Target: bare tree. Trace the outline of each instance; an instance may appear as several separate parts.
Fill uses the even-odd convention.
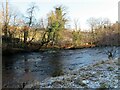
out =
[[[10,21],[11,15],[9,13],[8,0],[6,0],[5,6],[5,8],[3,3],[2,2],[2,7],[3,11],[2,9],[3,22],[3,31],[5,36],[7,37],[8,35],[8,26]]]
[[[111,22],[108,18],[104,18],[103,22],[104,20],[104,25],[106,25],[108,27],[111,23]]]
[[[103,29],[106,25],[107,28],[110,24],[110,20],[107,18],[98,18],[97,21],[97,29],[101,29],[99,28]]]
[[[79,21],[78,19],[74,19],[74,21],[75,31],[80,30],[80,26]]]
[[[25,24],[28,24],[25,26],[24,33],[24,42],[26,48],[27,45],[27,41],[29,28],[33,26],[34,24],[35,17],[34,14],[37,7],[35,4],[36,3],[32,3],[28,9],[27,8],[27,12],[28,16],[25,18],[29,21]],[[32,36],[32,39],[28,42],[31,42],[34,38]],[[36,30],[36,29],[35,28],[35,30]],[[33,36],[34,36],[34,35],[33,34]]]
[[[39,24],[40,24],[40,28],[43,29],[45,29],[45,25],[44,20],[45,19],[41,18]]]
[[[35,10],[38,8],[35,3],[31,3],[30,7],[27,9],[27,11],[28,17],[27,15],[28,22],[27,23],[29,27],[32,26],[32,25],[34,21],[33,19],[35,18],[34,13],[35,15]]]
[[[93,44],[95,40],[95,36],[94,32],[96,27],[97,22],[96,18],[92,17],[88,19],[87,22],[89,25],[91,29],[92,39],[91,45],[92,44]]]

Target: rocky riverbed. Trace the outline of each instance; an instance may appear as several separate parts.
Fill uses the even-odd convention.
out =
[[[81,67],[81,68],[77,70],[73,70],[68,73],[65,75],[56,77],[52,77],[48,78],[41,82],[37,81],[35,81],[31,83],[26,85],[25,88],[118,88],[119,84],[120,77],[119,76],[119,62],[118,64],[119,59],[115,58],[117,59],[111,60],[100,61],[95,64],[94,64],[87,66]],[[35,84],[32,84],[33,83]]]

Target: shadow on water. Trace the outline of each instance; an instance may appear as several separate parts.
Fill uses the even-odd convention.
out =
[[[24,64],[24,71],[22,72],[24,72],[23,76],[22,80],[23,79],[20,87],[24,88],[25,86],[26,85],[30,82],[34,80],[34,76],[32,74],[30,70],[30,61],[29,63],[28,59],[26,55],[24,55],[24,62],[23,60]]]
[[[62,66],[63,66],[62,63],[62,59],[60,55],[60,52],[56,52],[58,53],[52,54],[49,58],[49,65],[52,66],[52,70],[53,68],[51,75],[52,77],[61,76],[59,75],[64,75],[63,69]]]
[[[48,77],[54,77],[59,76],[64,74],[63,72],[62,63],[62,59],[60,55],[60,52],[54,52],[50,53],[52,52],[42,53],[37,53],[31,52],[33,53],[26,53],[18,55],[13,56],[5,57],[2,58],[3,64],[2,63],[3,69],[3,77],[2,84],[3,82],[3,87],[17,87],[15,86],[23,87],[23,84],[25,84],[33,82],[34,80],[41,81]]]
[[[12,58],[14,57],[10,56],[8,57],[2,57],[2,68],[4,68],[4,70],[11,69],[12,69],[12,65],[14,64],[14,60]],[[4,74],[4,71],[3,72]]]
[[[15,60],[14,61],[13,56],[9,56],[5,57],[2,57],[2,87],[5,87],[12,86],[12,83],[13,85],[15,75],[16,75],[14,70],[14,66]],[[9,81],[10,81],[10,82],[9,83]],[[14,83],[14,84],[15,84],[16,83]]]

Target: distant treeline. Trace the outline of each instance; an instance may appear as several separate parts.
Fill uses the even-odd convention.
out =
[[[97,18],[97,19],[92,17],[87,20],[88,23],[90,27],[90,30],[88,31],[81,31],[77,23],[78,20],[75,20],[74,25],[75,23],[75,29],[71,30],[65,27],[69,20],[67,17],[67,12],[65,11],[65,7],[61,6],[58,6],[54,8],[54,10],[47,14],[47,20],[41,19],[39,23],[35,21],[34,12],[36,9],[36,8],[35,4],[32,4],[26,11],[28,16],[25,16],[28,18],[18,18],[17,14],[11,14],[9,9],[8,6],[8,2],[6,2],[6,7],[4,8],[3,9],[4,5],[3,6],[2,14],[0,19],[2,23],[0,23],[1,28],[2,32],[2,44],[3,50],[7,48],[19,48],[28,50],[38,50],[48,48],[65,48],[63,49],[76,48],[90,47],[97,46],[114,46],[112,45],[119,46],[120,44],[120,36],[119,23],[117,22],[113,24],[111,24],[110,20],[106,18]]]

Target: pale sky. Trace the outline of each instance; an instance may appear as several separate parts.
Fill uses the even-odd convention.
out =
[[[62,5],[67,7],[67,9],[68,15],[67,15],[70,19],[69,25],[70,24],[72,28],[73,26],[73,20],[75,19],[79,19],[79,21],[81,29],[87,29],[88,27],[88,25],[86,21],[88,19],[91,17],[100,18],[98,17],[102,17],[109,18],[113,24],[114,23],[117,21],[118,21],[118,4],[119,0],[8,0],[10,3],[14,8],[19,10],[19,11],[24,13],[26,10],[28,6],[31,2],[36,2],[39,7],[39,12],[36,13],[36,17],[39,18],[46,18],[47,14],[52,10],[54,10],[54,6],[58,5]],[[4,0],[3,0],[1,1],[6,1]]]

